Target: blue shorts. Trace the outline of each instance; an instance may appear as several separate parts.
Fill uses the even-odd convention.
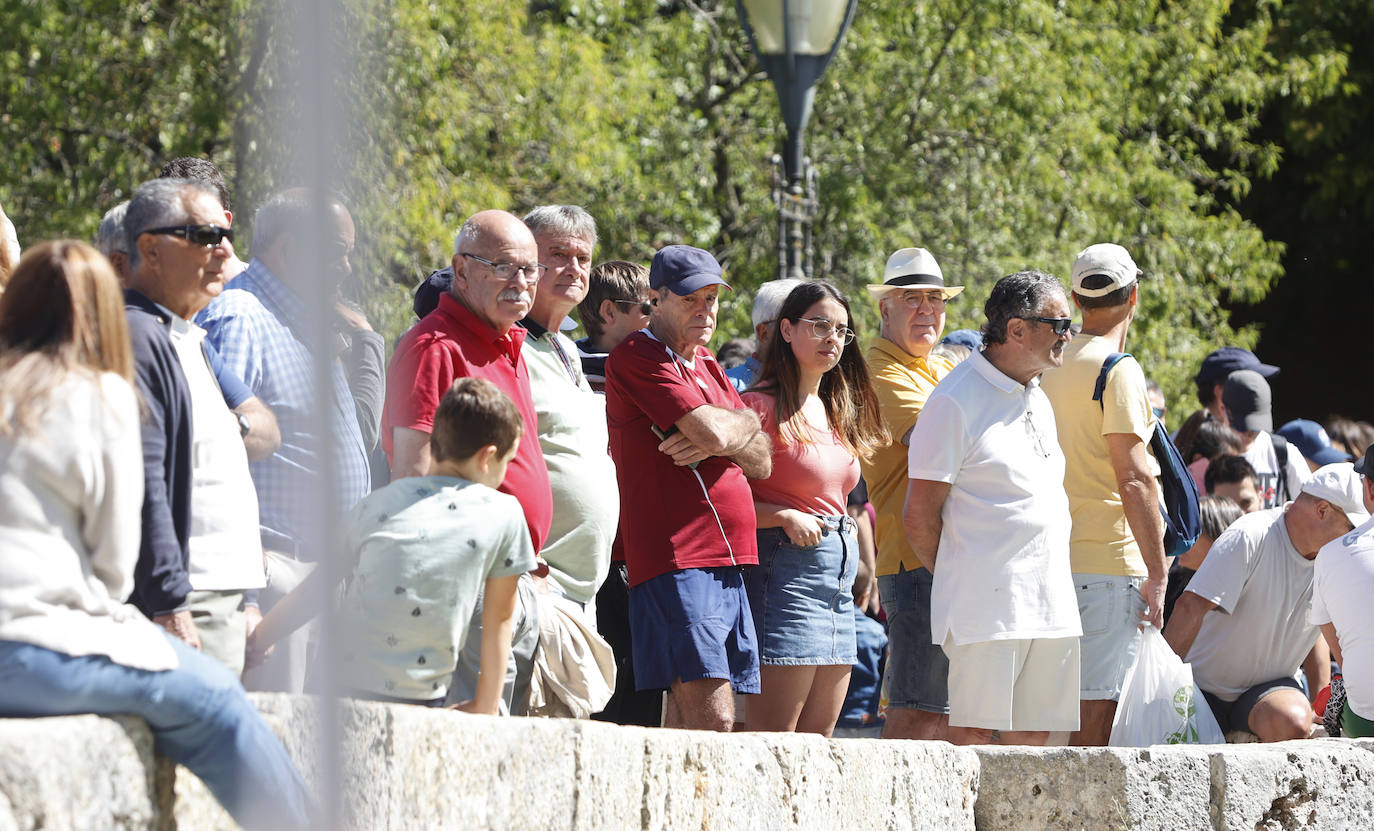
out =
[[[710,568],[694,568],[666,573],[629,589],[629,611],[636,690],[669,690],[675,681],[689,682],[706,679],[727,679],[736,693],[756,693],[760,692],[758,645],[740,568],[730,566]]]
[[[1147,606],[1139,590],[1145,578],[1083,573],[1073,573],[1083,634],[1081,640],[1080,700],[1119,700],[1127,671],[1133,666],[1140,643],[1140,616]]]
[[[796,546],[781,528],[764,528],[757,531],[759,565],[745,571],[745,582],[760,646],[761,664],[773,666],[832,665],[852,666],[857,661],[852,592],[858,561],[853,519],[846,517],[821,517],[827,526],[817,546]]]
[[[1280,689],[1293,689],[1301,692],[1301,684],[1291,676],[1260,683],[1248,689],[1232,702],[1227,702],[1204,690],[1203,695],[1224,734],[1236,731],[1254,732],[1249,727],[1248,720],[1252,710],[1263,698]]]
[[[903,565],[897,574],[878,576],[882,606],[888,621],[889,653],[884,679],[889,708],[914,709],[934,713],[949,713],[948,678],[949,662],[941,646],[932,642],[930,598],[933,575],[923,567],[909,572]]]

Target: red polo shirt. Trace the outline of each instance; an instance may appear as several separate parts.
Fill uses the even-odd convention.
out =
[[[393,429],[399,426],[432,433],[434,417],[443,394],[460,377],[480,377],[492,382],[512,398],[523,418],[524,434],[499,490],[515,496],[522,505],[536,553],[540,550],[549,532],[553,509],[548,471],[537,436],[537,418],[531,395],[527,368],[520,350],[527,332],[517,325],[502,335],[445,292],[440,298],[438,307],[407,332],[398,343],[388,370],[386,402],[382,423],[382,443],[390,461],[393,455]]]
[[[643,331],[633,334],[613,350],[606,364],[606,405],[611,455],[616,466],[621,498],[621,531],[631,587],[671,571],[694,568],[757,564],[756,519],[751,489],[740,467],[723,456],[702,460],[696,471],[675,465],[670,457],[656,449],[661,441],[651,430],[652,423],[666,430],[685,414],[705,404],[742,410],[744,404],[709,351],[698,347],[691,367],[673,356],[663,344]]]

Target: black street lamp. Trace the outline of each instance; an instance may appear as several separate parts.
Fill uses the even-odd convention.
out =
[[[779,210],[779,277],[811,277],[811,227],[818,208],[815,172],[803,151],[803,135],[814,101],[814,87],[835,55],[853,16],[857,0],[737,0],[738,10],[752,48],[776,90],[786,129],[786,143],[781,160],[782,177],[775,171],[780,159],[775,156],[774,198]]]

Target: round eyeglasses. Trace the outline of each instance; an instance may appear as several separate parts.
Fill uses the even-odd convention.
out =
[[[811,334],[818,339],[825,340],[834,335],[838,337],[845,346],[855,341],[856,334],[853,330],[845,326],[836,327],[831,321],[821,318],[796,318],[796,320],[811,323]]]

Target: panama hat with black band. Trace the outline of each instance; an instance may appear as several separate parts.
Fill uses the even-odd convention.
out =
[[[939,264],[928,250],[921,248],[905,248],[897,251],[889,257],[885,266],[883,283],[866,285],[870,294],[880,301],[892,291],[938,289],[946,301],[963,292],[964,286],[946,286]]]

